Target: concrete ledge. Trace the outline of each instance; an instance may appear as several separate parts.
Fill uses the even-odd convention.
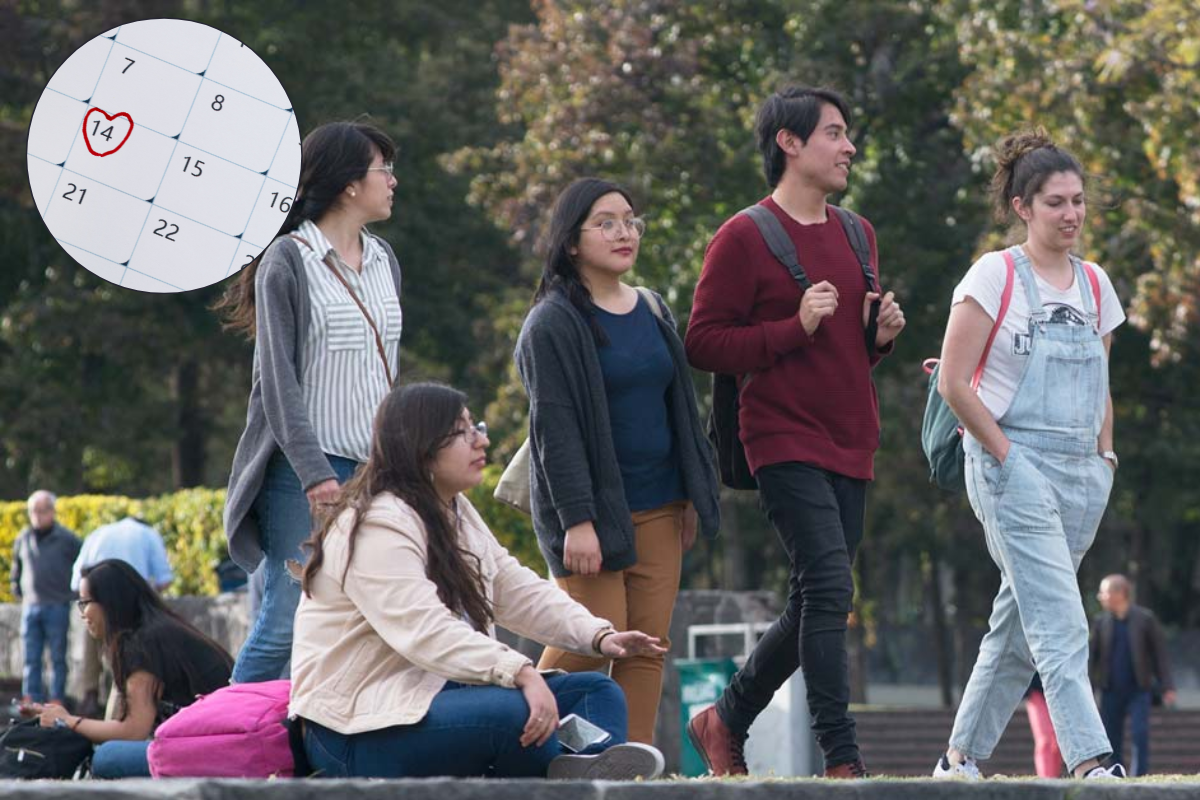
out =
[[[820,780],[752,781],[681,780],[644,783],[571,782],[431,779],[427,780],[296,780],[260,781],[226,780],[150,780],[59,782],[0,782],[0,796],[8,800],[57,800],[66,796],[100,800],[139,798],[150,800],[394,800],[547,800],[566,798],[573,800],[818,800],[824,798],[864,800],[951,800],[958,797],[974,800],[1099,800],[1141,798],[1152,800],[1178,800],[1200,796],[1200,782],[1181,783],[1129,781],[1099,784],[1074,781],[1028,781],[992,780],[974,784],[957,781],[904,780],[828,781]]]

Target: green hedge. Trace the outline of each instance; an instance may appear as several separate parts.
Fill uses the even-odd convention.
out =
[[[152,498],[137,499],[120,496],[84,495],[59,498],[56,507],[57,520],[83,537],[100,526],[128,516],[138,516],[159,530],[164,538],[175,579],[168,591],[170,595],[214,595],[219,588],[214,567],[228,555],[221,517],[226,491],[198,488]],[[529,517],[492,499],[492,493],[502,470],[497,464],[486,470],[484,483],[469,493],[471,500],[498,538],[514,556],[541,574],[546,574],[545,564],[537,548]],[[0,502],[0,602],[13,602],[9,581],[13,543],[20,531],[28,525],[26,502]]]
[[[156,528],[163,535],[175,579],[167,593],[174,595],[215,595],[219,586],[214,568],[227,554],[221,518],[226,491],[198,488],[152,498],[137,499],[120,496],[86,495],[59,498],[56,505],[56,520],[82,537],[99,527],[127,516],[138,516]],[[19,501],[0,504],[0,600],[12,602],[9,580],[13,542],[21,530],[28,525],[26,502]]]

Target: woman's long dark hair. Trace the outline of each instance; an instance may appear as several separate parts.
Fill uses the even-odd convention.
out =
[[[81,571],[82,578],[87,579],[90,598],[100,606],[104,615],[104,644],[113,672],[114,684],[124,696],[132,665],[149,673],[160,682],[167,674],[183,674],[189,683],[188,689],[180,694],[192,695],[212,690],[202,684],[203,677],[195,670],[202,665],[190,663],[179,644],[182,639],[191,639],[205,644],[224,656],[231,669],[234,661],[221,645],[194,627],[167,607],[159,595],[131,565],[120,559],[107,559]],[[162,691],[161,682],[156,688],[156,695]]]
[[[560,290],[587,321],[597,345],[607,345],[608,339],[596,317],[591,294],[581,277],[578,267],[570,251],[579,244],[580,230],[596,201],[610,193],[619,193],[634,208],[634,203],[628,192],[618,184],[594,177],[587,177],[575,181],[562,191],[556,200],[547,237],[547,250],[543,273],[532,302],[535,306],[553,289]]]
[[[425,527],[428,541],[426,574],[436,586],[440,600],[455,613],[465,615],[478,631],[486,631],[494,616],[484,591],[479,556],[460,545],[455,510],[448,508],[435,490],[431,470],[439,450],[451,443],[468,398],[462,392],[438,383],[416,383],[395,388],[386,396],[376,413],[371,453],[366,465],[344,486],[338,500],[305,546],[311,553],[303,575],[302,590],[311,597],[311,582],[324,561],[324,541],[342,510],[353,509],[353,527],[349,534],[349,552],[342,576],[343,585],[353,555],[358,526],[376,495],[391,491],[415,510]]]
[[[337,202],[348,184],[365,177],[376,152],[381,154],[385,162],[393,161],[396,149],[391,139],[376,127],[363,122],[334,122],[319,126],[308,134],[302,144],[301,167],[296,196],[285,217],[279,235],[283,236],[293,231],[305,220],[319,221]],[[224,328],[247,334],[248,339],[255,336],[255,278],[262,253],[245,267],[237,279],[212,309],[225,315]]]

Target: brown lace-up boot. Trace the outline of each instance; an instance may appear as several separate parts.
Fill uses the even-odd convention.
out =
[[[720,718],[714,706],[710,706],[690,721],[687,728],[688,737],[695,749],[700,755],[711,773],[716,776],[741,775],[748,775],[744,754],[745,736],[736,736]]]
[[[857,779],[870,777],[861,758],[859,758],[854,761],[836,765],[830,767],[826,767],[824,774],[824,778],[837,779]]]

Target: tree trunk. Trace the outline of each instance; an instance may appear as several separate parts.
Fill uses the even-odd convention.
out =
[[[742,590],[747,588],[747,581],[744,540],[740,534],[739,515],[739,505],[732,491],[722,491],[721,498],[722,536],[722,577],[719,587],[727,591]]]
[[[194,359],[187,359],[174,369],[171,381],[172,394],[176,402],[177,412],[176,420],[178,433],[172,451],[173,480],[175,488],[186,488],[202,485],[204,481],[206,426],[200,398],[199,383],[200,366]]]
[[[935,654],[942,707],[951,708],[953,703],[951,660],[948,644],[948,626],[942,588],[942,575],[940,562],[935,555],[929,554],[929,566],[926,571],[927,589],[926,596],[930,597]]]

